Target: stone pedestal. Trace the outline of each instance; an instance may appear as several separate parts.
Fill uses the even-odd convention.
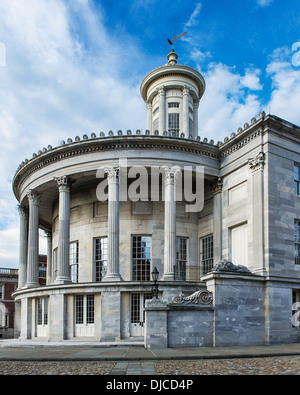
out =
[[[168,337],[167,316],[169,308],[167,307],[167,303],[165,300],[154,298],[146,301],[145,306],[145,325],[144,346],[147,348],[168,348]]]

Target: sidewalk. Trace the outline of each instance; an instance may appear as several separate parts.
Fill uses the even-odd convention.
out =
[[[222,347],[174,348],[146,349],[142,343],[122,342],[110,344],[109,343],[89,342],[81,343],[79,342],[65,341],[54,343],[29,341],[23,342],[17,340],[12,339],[8,340],[0,340],[0,361],[131,361],[164,360],[187,360],[210,359],[224,359],[258,357],[285,356],[292,355],[300,355],[300,343],[282,345],[242,347]]]

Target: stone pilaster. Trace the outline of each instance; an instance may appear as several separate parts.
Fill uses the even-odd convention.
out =
[[[213,233],[214,263],[215,264],[221,260],[222,260],[222,195],[223,183],[221,178],[218,178],[213,187]]]
[[[18,284],[18,288],[22,288],[25,287],[26,281],[27,264],[28,246],[28,209],[20,205],[18,207],[20,218],[20,224],[19,247],[19,261]]]
[[[28,243],[27,270],[26,287],[35,287],[39,285],[38,278],[38,265],[39,243],[39,196],[34,190],[30,190],[27,194],[29,205],[29,220]]]
[[[103,280],[104,281],[121,281],[122,279],[119,273],[119,168],[110,167],[105,169],[105,173],[107,173],[108,183],[108,254],[107,273]]]
[[[166,281],[170,280],[174,280],[174,266],[176,263],[176,183],[180,170],[176,167],[170,168],[165,168],[165,175],[164,179],[165,183],[165,214],[164,224],[165,222],[164,231],[164,273],[162,279]]]
[[[70,190],[72,182],[69,176],[54,178],[56,179],[59,191],[59,218],[58,243],[57,276],[55,280],[56,283],[62,284],[70,282],[69,254],[70,242]]]
[[[252,175],[252,205],[253,227],[253,272],[265,275],[267,274],[265,266],[264,253],[264,173],[265,155],[263,152],[259,152],[255,158],[249,160],[248,162]]]

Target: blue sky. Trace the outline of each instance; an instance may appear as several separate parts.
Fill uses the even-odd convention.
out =
[[[87,133],[123,129],[146,129],[146,108],[139,94],[139,86],[145,75],[153,69],[166,63],[166,57],[170,49],[167,40],[184,32],[188,33],[176,42],[175,49],[179,55],[179,62],[195,68],[203,74],[207,87],[199,107],[199,135],[216,141],[222,140],[263,110],[300,125],[300,65],[292,65],[292,45],[300,41],[300,0],[199,0],[25,0],[0,0],[0,165],[0,267],[18,267],[18,223],[17,202],[12,194],[11,183],[15,170],[22,161],[49,144],[56,147],[61,140]],[[41,232],[41,252],[45,252],[45,241]]]

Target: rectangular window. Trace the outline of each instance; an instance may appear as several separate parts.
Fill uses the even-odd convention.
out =
[[[168,108],[179,108],[179,103],[177,102],[172,102],[168,103]]]
[[[300,221],[298,220],[295,221],[294,230],[294,252],[295,264],[300,265]]]
[[[153,129],[154,131],[159,129],[159,118],[156,118],[153,122]]]
[[[94,241],[94,259],[95,281],[100,283],[105,276],[107,272],[107,237],[101,237],[99,238],[95,238]]]
[[[300,291],[298,290],[293,290],[292,293],[292,326],[295,328],[299,328],[299,324],[300,324],[299,320],[300,316]]]
[[[205,237],[200,240],[200,251],[201,255],[200,262],[201,272],[201,276],[205,275],[206,274],[212,270],[213,266],[213,235],[208,235],[210,236]]]
[[[294,165],[294,192],[296,196],[300,196],[300,165]]]
[[[189,134],[192,135],[193,133],[193,119],[189,117]]]
[[[86,300],[86,324],[93,324],[94,322],[94,295],[87,295]]]
[[[0,299],[4,299],[4,285],[2,284],[0,284]]]
[[[168,131],[171,132],[175,132],[177,137],[178,135],[179,137],[179,129],[180,131],[179,122],[179,113],[169,113],[168,116]]]
[[[84,314],[83,307],[83,295],[75,295],[75,323],[78,324],[83,324],[83,316],[84,318],[83,312]]]
[[[187,247],[188,239],[186,238],[177,237],[176,240],[176,262],[175,273],[176,279],[186,280],[187,274]]]
[[[83,324],[85,325],[90,324],[94,324],[94,296],[93,294],[91,295],[75,295],[75,324]]]
[[[78,281],[78,248],[79,244],[77,240],[76,242],[71,242],[70,245],[70,254],[69,258],[70,270],[71,281],[75,283],[79,282]]]
[[[41,278],[45,279],[46,277],[46,266],[42,265],[44,266],[39,266],[39,278]]]
[[[48,299],[46,298],[38,298],[37,301],[37,325],[47,325],[48,323]]]
[[[52,279],[56,279],[57,275],[57,260],[58,252],[58,248],[55,248],[53,251],[52,262],[53,266],[52,267]]]
[[[132,281],[150,281],[151,256],[151,236],[133,236],[132,239]]]

